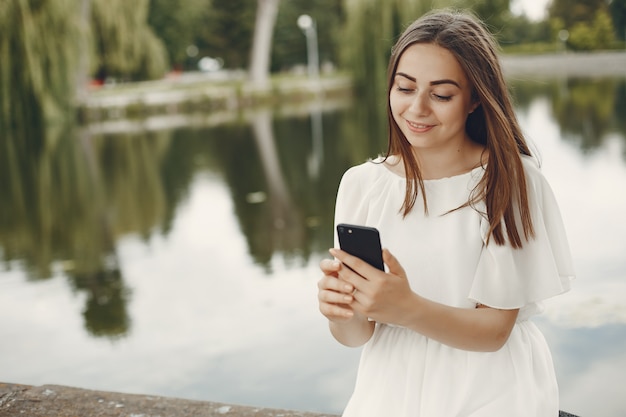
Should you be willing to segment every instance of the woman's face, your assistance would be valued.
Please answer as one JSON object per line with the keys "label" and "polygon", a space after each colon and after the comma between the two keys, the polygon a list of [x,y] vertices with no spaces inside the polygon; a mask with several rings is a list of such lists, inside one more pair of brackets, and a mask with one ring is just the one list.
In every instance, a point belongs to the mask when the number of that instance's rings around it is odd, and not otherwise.
{"label": "woman's face", "polygon": [[413,44],[404,51],[398,62],[389,99],[392,114],[395,121],[416,153],[431,151],[448,151],[457,152],[468,138],[465,131],[465,123],[468,116],[477,106],[471,99],[471,87],[465,74],[454,56],[446,49],[433,44]]}

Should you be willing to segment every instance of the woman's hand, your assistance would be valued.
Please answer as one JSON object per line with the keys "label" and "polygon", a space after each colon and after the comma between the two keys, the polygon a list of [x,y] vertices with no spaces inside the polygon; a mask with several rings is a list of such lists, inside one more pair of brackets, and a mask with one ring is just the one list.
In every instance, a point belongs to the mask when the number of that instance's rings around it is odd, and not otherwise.
{"label": "woman's hand", "polygon": [[362,315],[378,322],[402,325],[403,317],[407,317],[407,312],[416,307],[417,295],[411,289],[405,271],[398,261],[387,249],[383,249],[383,261],[387,265],[388,273],[378,270],[359,258],[337,249],[331,249],[330,253],[345,266],[337,270],[338,281],[340,282],[339,287],[354,288],[351,302],[346,298],[344,302],[349,304],[351,309]]}
{"label": "woman's hand", "polygon": [[345,345],[354,347],[362,345],[369,340],[373,333],[375,322],[368,321],[367,317],[355,312],[351,305],[354,301],[353,292],[355,288],[349,283],[338,278],[341,272],[348,269],[339,260],[321,260],[320,267],[324,275],[318,283],[318,298],[320,311],[329,321],[330,331],[337,341]]}
{"label": "woman's hand", "polygon": [[355,287],[344,281],[338,279],[339,272],[342,268],[341,262],[335,260],[325,259],[320,262],[320,268],[324,275],[318,282],[318,299],[320,312],[332,322],[345,322],[350,320],[355,315],[349,304],[353,301],[352,293]]}

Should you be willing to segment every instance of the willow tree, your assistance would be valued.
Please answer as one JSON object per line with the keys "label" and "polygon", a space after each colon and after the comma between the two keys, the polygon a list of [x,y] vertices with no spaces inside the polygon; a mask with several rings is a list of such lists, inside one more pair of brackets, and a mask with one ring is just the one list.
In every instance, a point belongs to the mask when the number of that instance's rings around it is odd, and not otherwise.
{"label": "willow tree", "polygon": [[72,102],[75,85],[75,70],[78,64],[80,31],[76,17],[78,12],[76,0],[35,1],[29,0],[2,0],[0,4],[0,80],[0,129],[5,135],[16,128],[31,130],[41,127],[41,122],[60,118],[69,109]]}
{"label": "willow tree", "polygon": [[163,75],[167,67],[165,51],[161,42],[151,30],[147,22],[148,0],[127,1],[123,0],[0,0],[0,112],[0,130],[6,134],[14,130],[30,136],[42,134],[41,129],[52,121],[72,119],[72,106],[86,78],[96,70],[113,76],[134,79],[156,78]]}
{"label": "willow tree", "polygon": [[168,67],[166,50],[163,44],[148,25],[148,12],[149,0],[92,0],[92,28],[95,45],[95,65],[99,78],[112,77],[136,80],[157,78],[163,75]]}

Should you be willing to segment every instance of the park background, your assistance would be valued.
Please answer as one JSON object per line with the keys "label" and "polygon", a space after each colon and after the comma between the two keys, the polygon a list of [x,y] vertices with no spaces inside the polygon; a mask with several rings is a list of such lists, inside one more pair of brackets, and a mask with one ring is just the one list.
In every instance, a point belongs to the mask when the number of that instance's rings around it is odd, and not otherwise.
{"label": "park background", "polygon": [[[335,190],[343,170],[385,150],[384,76],[390,46],[407,23],[436,5],[472,8],[497,35],[522,128],[541,153],[544,173],[556,191],[571,242],[578,274],[573,291],[548,303],[545,315],[536,319],[553,349],[564,409],[578,415],[613,416],[626,413],[622,370],[626,368],[626,221],[626,72],[624,64],[626,1],[620,0],[525,2],[546,7],[525,17],[523,2],[503,0],[448,1],[279,0],[138,0],[10,0],[0,3],[0,294],[0,381],[27,384],[61,384],[87,388],[336,413],[341,411],[353,386],[359,351],[342,347],[332,340],[316,306],[317,265],[332,244],[332,219]],[[298,26],[302,14],[314,25],[318,66],[311,67],[311,26]]]}

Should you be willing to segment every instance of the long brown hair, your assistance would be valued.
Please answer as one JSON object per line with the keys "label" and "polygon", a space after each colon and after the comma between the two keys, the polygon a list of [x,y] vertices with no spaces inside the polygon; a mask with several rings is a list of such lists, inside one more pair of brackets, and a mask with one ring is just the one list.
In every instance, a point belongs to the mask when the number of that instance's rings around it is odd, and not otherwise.
{"label": "long brown hair", "polygon": [[408,47],[417,43],[430,43],[446,49],[453,54],[466,74],[472,88],[472,99],[480,104],[468,117],[465,129],[472,140],[485,146],[488,156],[485,173],[466,205],[471,205],[484,199],[490,226],[488,239],[493,238],[497,244],[504,245],[507,239],[514,248],[521,248],[523,243],[516,220],[519,216],[525,241],[535,235],[529,209],[524,171],[520,155],[531,155],[530,150],[520,129],[497,55],[497,45],[493,37],[480,21],[468,12],[461,12],[449,10],[430,11],[411,24],[403,33],[393,47],[388,68],[388,93],[387,108],[389,131],[387,157],[398,154],[402,158],[406,174],[406,191],[402,211],[405,216],[414,208],[417,196],[421,193],[426,211],[427,204],[423,177],[410,145],[393,118],[389,100],[399,59]]}

